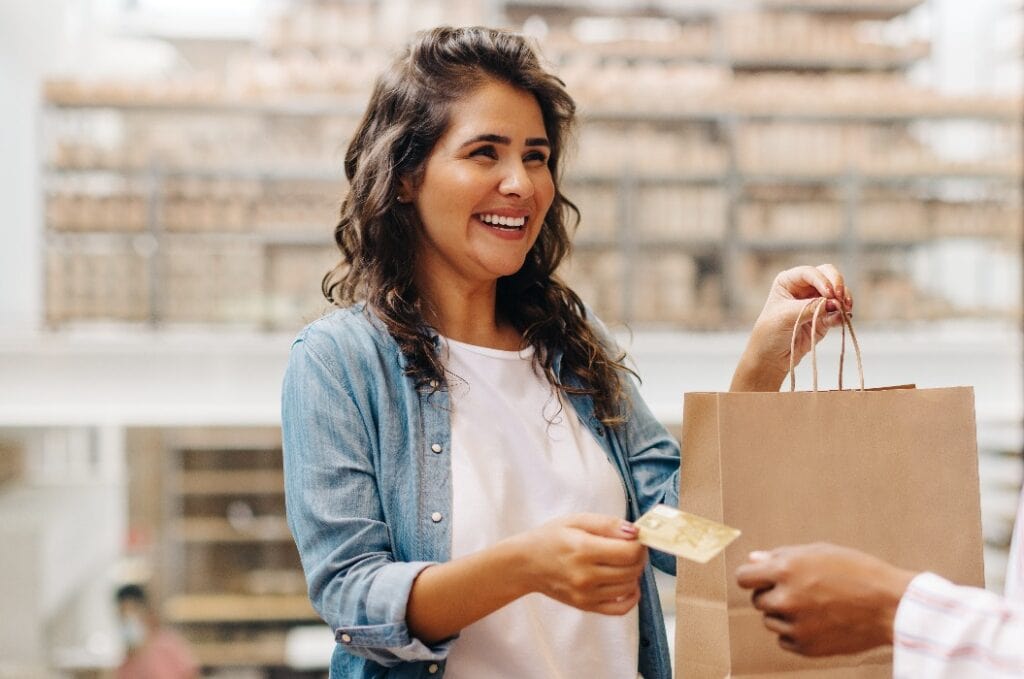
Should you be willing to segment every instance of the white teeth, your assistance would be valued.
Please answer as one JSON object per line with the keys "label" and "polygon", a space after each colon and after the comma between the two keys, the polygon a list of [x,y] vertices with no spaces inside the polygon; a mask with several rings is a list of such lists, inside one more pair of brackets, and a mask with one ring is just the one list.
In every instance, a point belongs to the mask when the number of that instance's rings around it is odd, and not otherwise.
{"label": "white teeth", "polygon": [[482,214],[477,217],[482,221],[489,224],[497,226],[515,227],[516,228],[524,226],[527,220],[527,217],[508,217],[491,214]]}

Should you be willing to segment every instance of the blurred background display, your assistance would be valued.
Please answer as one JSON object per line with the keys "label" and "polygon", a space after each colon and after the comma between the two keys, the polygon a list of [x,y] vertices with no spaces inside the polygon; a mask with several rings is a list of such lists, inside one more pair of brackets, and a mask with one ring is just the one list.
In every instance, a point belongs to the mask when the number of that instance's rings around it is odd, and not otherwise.
{"label": "blurred background display", "polygon": [[[43,1],[0,8],[0,66],[9,74],[7,123],[14,149],[4,168],[9,217],[0,232],[4,321],[0,325],[0,607],[9,612],[0,623],[0,677],[111,676],[121,654],[112,591],[128,581],[145,585],[162,619],[189,642],[208,677],[324,677],[333,641],[310,606],[284,513],[277,406],[279,383],[292,335],[327,309],[319,280],[339,259],[332,233],[346,185],[341,163],[376,76],[413,31],[440,24],[490,24],[528,33],[580,106],[581,124],[564,172],[564,191],[582,211],[573,252],[560,274],[629,344],[645,381],[643,393],[666,424],[678,431],[683,390],[722,390],[776,272],[799,263],[835,262],[854,289],[869,386],[916,381],[921,386],[976,385],[988,586],[1000,591],[1021,468],[1022,114],[1024,3],[1017,0],[376,0],[235,0],[215,3],[144,0]],[[673,583],[664,579],[663,602],[673,625]]]}

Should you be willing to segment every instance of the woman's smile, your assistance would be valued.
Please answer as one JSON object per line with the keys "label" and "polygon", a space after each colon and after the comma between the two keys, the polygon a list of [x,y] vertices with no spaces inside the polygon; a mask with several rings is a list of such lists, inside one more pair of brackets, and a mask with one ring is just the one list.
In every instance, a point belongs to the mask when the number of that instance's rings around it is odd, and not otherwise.
{"label": "woman's smile", "polygon": [[512,240],[518,240],[524,238],[527,234],[526,226],[529,221],[529,211],[510,209],[498,209],[474,214],[473,219],[483,227],[491,230],[493,234],[501,238]]}

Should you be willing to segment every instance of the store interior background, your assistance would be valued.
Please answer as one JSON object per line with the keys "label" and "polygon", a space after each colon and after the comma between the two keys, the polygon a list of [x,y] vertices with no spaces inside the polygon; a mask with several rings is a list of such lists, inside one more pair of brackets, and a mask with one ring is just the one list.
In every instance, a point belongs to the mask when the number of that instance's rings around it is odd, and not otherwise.
{"label": "store interior background", "polygon": [[[190,638],[210,677],[323,677],[332,637],[309,607],[283,514],[278,407],[280,380],[292,336],[325,309],[318,295],[320,277],[335,258],[331,232],[344,184],[340,160],[374,75],[413,30],[442,23],[506,25],[533,34],[582,106],[583,124],[565,185],[584,213],[567,278],[619,333],[643,376],[642,393],[665,424],[679,432],[683,391],[723,391],[774,272],[794,263],[834,261],[849,275],[858,298],[856,319],[868,385],[975,386],[988,588],[1000,590],[1022,466],[1021,263],[1021,103],[1024,3],[1019,0],[661,0],[219,0],[1,0],[0,5],[0,206],[0,617],[0,677],[108,676],[123,653],[111,594],[120,583],[147,584],[167,621]],[[838,340],[819,352],[823,375],[835,374]],[[671,579],[662,580],[669,626],[674,625]],[[811,373],[802,365],[797,380],[807,389]]]}

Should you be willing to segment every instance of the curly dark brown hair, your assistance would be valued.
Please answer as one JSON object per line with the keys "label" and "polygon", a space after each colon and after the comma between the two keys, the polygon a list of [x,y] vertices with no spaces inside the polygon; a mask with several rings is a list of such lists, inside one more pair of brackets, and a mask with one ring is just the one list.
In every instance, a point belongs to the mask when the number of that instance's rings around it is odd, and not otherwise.
{"label": "curly dark brown hair", "polygon": [[[420,33],[376,82],[367,110],[346,152],[345,169],[350,191],[343,201],[335,234],[342,261],[322,279],[322,292],[331,303],[340,306],[363,300],[383,322],[407,358],[407,373],[420,388],[432,382],[447,384],[444,367],[423,314],[425,304],[413,280],[422,231],[414,206],[397,201],[403,179],[418,187],[429,155],[448,127],[452,105],[491,78],[531,93],[539,104],[550,146],[548,162],[555,185],[554,198],[539,235],[519,272],[497,280],[496,313],[520,332],[525,342],[535,348],[534,358],[551,384],[566,394],[583,394],[593,398],[597,417],[608,426],[622,425],[628,415],[628,402],[623,387],[625,355],[604,344],[587,319],[588,313],[580,298],[553,274],[571,249],[570,220],[574,230],[580,218],[577,208],[559,189],[559,162],[575,125],[576,106],[560,79],[545,70],[528,42],[518,34],[482,27],[459,28],[441,27]],[[553,363],[556,352],[562,351],[561,380],[555,373]]]}

